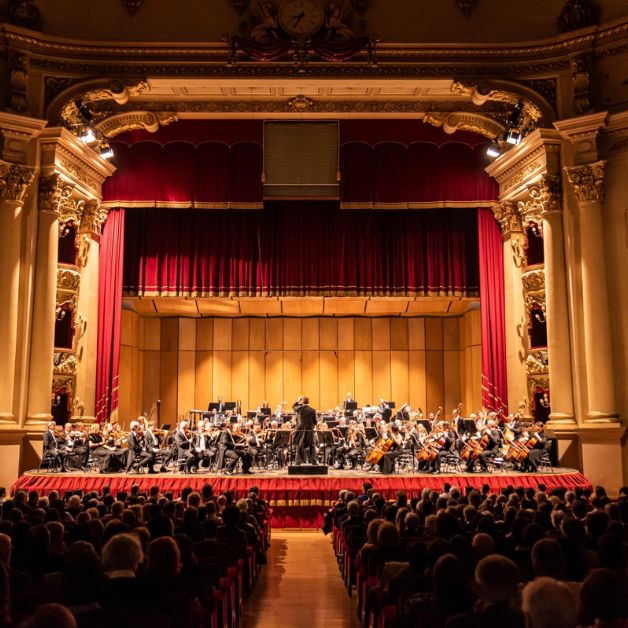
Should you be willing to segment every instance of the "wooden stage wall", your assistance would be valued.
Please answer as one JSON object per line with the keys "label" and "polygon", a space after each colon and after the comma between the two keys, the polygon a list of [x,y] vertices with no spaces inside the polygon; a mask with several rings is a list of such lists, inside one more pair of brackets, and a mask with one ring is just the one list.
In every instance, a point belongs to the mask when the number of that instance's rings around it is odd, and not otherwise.
{"label": "wooden stage wall", "polygon": [[161,421],[169,421],[193,408],[204,408],[220,394],[225,401],[241,399],[243,409],[253,409],[267,399],[272,407],[284,400],[291,404],[300,393],[309,394],[312,405],[318,409],[333,408],[350,390],[360,404],[377,401],[380,397],[394,400],[398,406],[405,401],[425,412],[434,410],[441,404],[448,414],[461,400],[468,412],[479,408],[481,400],[481,336],[479,310],[472,310],[459,317],[407,317],[218,318],[167,318],[143,317],[131,311],[123,310],[121,339],[119,420],[125,424],[149,408],[154,399],[161,399]]}

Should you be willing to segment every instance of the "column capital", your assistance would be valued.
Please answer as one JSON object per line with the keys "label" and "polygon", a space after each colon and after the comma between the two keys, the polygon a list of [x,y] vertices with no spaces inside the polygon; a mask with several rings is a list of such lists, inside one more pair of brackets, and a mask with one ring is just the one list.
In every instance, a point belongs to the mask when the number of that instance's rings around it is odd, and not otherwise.
{"label": "column capital", "polygon": [[603,183],[606,161],[597,161],[597,162],[580,166],[568,167],[564,168],[566,175],[578,202],[601,202],[603,199]]}
{"label": "column capital", "polygon": [[501,229],[503,238],[508,239],[512,233],[521,233],[522,231],[521,218],[517,209],[517,204],[513,201],[502,201],[491,210]]}
{"label": "column capital", "polygon": [[529,195],[529,199],[525,201],[520,201],[518,205],[523,224],[526,225],[532,223],[536,224],[542,230],[543,218],[549,214],[561,211],[562,203],[562,190],[560,178],[546,175],[542,175],[538,180],[526,186]]}
{"label": "column capital", "polygon": [[108,208],[102,206],[101,202],[97,200],[89,200],[84,202],[79,233],[87,233],[97,237],[101,235],[103,226],[107,218],[109,212]]}
{"label": "column capital", "polygon": [[35,177],[35,169],[29,167],[1,161],[0,164],[0,200],[7,201],[14,201],[18,203],[23,203],[28,189]]}
{"label": "column capital", "polygon": [[80,220],[82,205],[71,198],[74,190],[74,185],[66,180],[58,173],[53,173],[40,178],[39,187],[39,210],[46,213],[53,214],[59,218],[60,224],[60,228],[72,222],[78,225]]}

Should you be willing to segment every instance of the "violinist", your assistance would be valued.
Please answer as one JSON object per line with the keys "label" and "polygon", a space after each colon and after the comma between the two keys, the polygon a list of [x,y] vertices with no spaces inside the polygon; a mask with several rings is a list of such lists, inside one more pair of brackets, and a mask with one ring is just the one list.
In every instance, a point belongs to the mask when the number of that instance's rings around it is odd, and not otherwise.
{"label": "violinist", "polygon": [[201,419],[197,424],[197,428],[194,433],[193,446],[193,450],[199,466],[209,466],[213,457],[210,448],[210,437],[207,432],[206,428],[209,423]]}
{"label": "violinist", "polygon": [[65,461],[66,454],[62,447],[62,442],[56,432],[56,425],[55,421],[49,421],[47,432],[44,432],[43,439],[43,445],[44,455],[47,454],[54,464],[59,463],[61,472],[66,472]]}
{"label": "violinist", "polygon": [[119,442],[116,437],[112,423],[107,423],[103,425],[102,433],[92,435],[92,442],[95,446],[92,452],[92,456],[97,462],[101,473],[106,473],[119,470],[125,465],[126,461],[127,452],[119,447]]}
{"label": "violinist", "polygon": [[252,458],[252,464],[259,467],[260,460],[265,454],[265,446],[260,437],[261,435],[261,426],[259,423],[253,424],[248,424],[249,430],[246,439],[248,447],[248,452]]}
{"label": "violinist", "polygon": [[390,425],[390,437],[392,441],[390,448],[383,454],[380,465],[383,474],[390,474],[394,473],[395,467],[395,459],[403,453],[403,438],[397,425],[394,423]]}
{"label": "violinist", "polygon": [[173,433],[173,459],[184,459],[184,468],[186,472],[190,472],[195,465],[198,469],[198,461],[193,448],[193,442],[189,428],[189,423],[185,420],[179,422],[178,426]]}
{"label": "violinist", "polygon": [[224,422],[220,425],[220,435],[218,441],[218,468],[224,468],[225,475],[232,475],[240,458],[242,461],[242,467],[243,473],[251,473],[252,458],[242,437],[230,431],[228,423]]}
{"label": "violinist", "polygon": [[479,438],[476,453],[469,456],[466,469],[468,473],[473,473],[475,469],[476,458],[483,472],[488,472],[488,460],[493,457],[500,449],[502,445],[502,436],[500,431],[494,418],[489,418],[486,423],[486,427],[478,434]]}
{"label": "violinist", "polygon": [[537,472],[538,468],[542,463],[543,457],[546,452],[549,452],[550,443],[544,431],[544,424],[541,422],[537,422],[531,429],[529,435],[528,443],[534,439],[533,444],[529,448],[530,450],[527,458],[523,463],[523,470],[528,470],[532,472]]}
{"label": "violinist", "polygon": [[130,425],[130,431],[127,438],[128,446],[126,469],[128,473],[136,460],[139,466],[148,466],[148,474],[154,474],[158,472],[154,470],[155,454],[145,449],[143,443],[143,436],[140,427],[139,421],[132,421]]}
{"label": "violinist", "polygon": [[167,447],[162,447],[158,436],[156,432],[156,425],[154,420],[149,420],[147,423],[147,428],[144,437],[145,448],[149,452],[151,452],[155,455],[156,461],[160,461],[161,465],[160,472],[166,472],[167,470],[165,466],[166,461],[171,458],[171,448]]}

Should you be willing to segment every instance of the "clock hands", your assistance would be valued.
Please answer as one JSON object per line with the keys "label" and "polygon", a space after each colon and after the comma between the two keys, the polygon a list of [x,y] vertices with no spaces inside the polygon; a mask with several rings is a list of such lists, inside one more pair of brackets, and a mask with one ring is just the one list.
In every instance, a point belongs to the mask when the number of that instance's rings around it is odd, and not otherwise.
{"label": "clock hands", "polygon": [[292,27],[296,27],[299,23],[305,16],[305,11],[303,11],[299,14],[292,17],[293,22]]}

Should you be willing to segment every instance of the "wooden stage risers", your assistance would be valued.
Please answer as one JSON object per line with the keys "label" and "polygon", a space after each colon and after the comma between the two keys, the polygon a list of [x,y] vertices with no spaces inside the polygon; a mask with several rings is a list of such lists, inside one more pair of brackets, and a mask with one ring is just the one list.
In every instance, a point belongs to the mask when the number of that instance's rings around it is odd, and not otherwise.
{"label": "wooden stage risers", "polygon": [[273,528],[316,528],[321,526],[323,513],[334,503],[340,490],[349,489],[359,495],[366,480],[387,499],[394,499],[397,491],[404,490],[409,498],[417,496],[425,486],[441,491],[445,482],[463,489],[467,486],[481,489],[486,483],[494,493],[508,486],[536,488],[544,484],[548,491],[556,488],[591,487],[590,482],[576,469],[554,468],[552,472],[531,474],[514,472],[442,474],[438,475],[418,474],[402,474],[386,476],[379,473],[367,473],[360,471],[343,471],[330,469],[329,476],[288,476],[286,471],[266,472],[230,476],[203,472],[188,474],[169,472],[155,475],[118,473],[106,474],[74,472],[62,473],[43,471],[29,471],[20,476],[11,489],[12,495],[18,490],[38,490],[43,496],[54,490],[63,493],[80,490],[84,492],[100,491],[107,485],[114,495],[120,491],[128,492],[135,483],[142,492],[157,484],[162,492],[171,491],[176,497],[186,486],[199,491],[204,484],[211,484],[216,495],[229,490],[233,491],[237,498],[246,497],[251,487],[257,486],[261,497],[269,503],[273,510]]}

